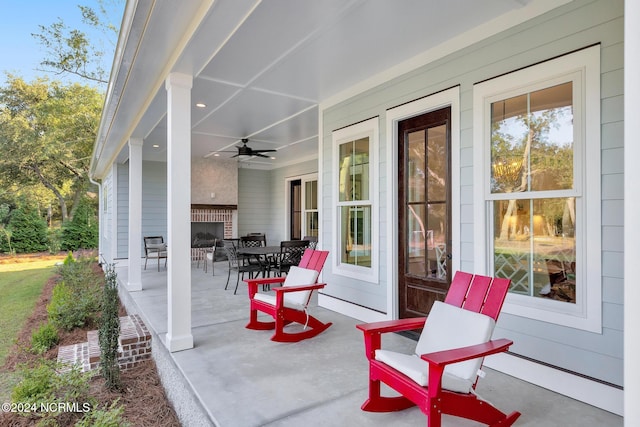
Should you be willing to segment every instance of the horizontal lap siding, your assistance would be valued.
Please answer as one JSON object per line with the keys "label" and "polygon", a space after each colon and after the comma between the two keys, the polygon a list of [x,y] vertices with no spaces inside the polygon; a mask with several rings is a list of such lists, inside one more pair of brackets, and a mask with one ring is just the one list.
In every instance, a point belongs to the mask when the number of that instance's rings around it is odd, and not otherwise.
{"label": "horizontal lap siding", "polygon": [[287,179],[317,172],[318,168],[317,159],[303,162],[271,170],[261,170],[242,168],[238,170],[239,187],[238,204],[238,235],[245,235],[252,232],[265,232],[268,245],[277,245],[288,236],[286,217],[287,202],[285,197]]}
{"label": "horizontal lap siding", "polygon": [[240,236],[255,232],[260,232],[265,233],[269,244],[273,243],[273,233],[271,227],[271,215],[272,197],[271,172],[266,170],[248,169],[240,168],[238,171],[238,186],[239,190],[238,199],[238,235]]}
{"label": "horizontal lap siding", "polygon": [[[163,236],[166,240],[167,236],[167,186],[166,163],[160,162],[148,162],[144,161],[142,171],[142,236]],[[128,258],[128,229],[129,202],[128,198],[129,180],[128,164],[120,164],[118,168],[117,223],[117,258]],[[140,256],[144,256],[144,247]]]}
{"label": "horizontal lap siding", "polygon": [[[386,177],[386,110],[393,107],[454,86],[459,85],[461,101],[460,128],[460,264],[462,270],[474,271],[473,232],[475,227],[485,224],[473,224],[473,84],[597,43],[601,44],[602,190],[602,254],[603,330],[601,335],[506,314],[502,314],[494,335],[514,339],[513,352],[618,385],[622,385],[623,241],[623,161],[623,14],[624,4],[622,0],[578,0],[419,68],[328,108],[323,111],[322,170],[323,241],[331,242],[335,231],[335,215],[332,131],[376,116],[380,117],[380,146],[377,150],[380,167],[380,201],[385,201],[387,190],[398,184],[395,177]],[[377,310],[386,311],[387,285],[384,281],[387,274],[380,271],[381,282],[376,285],[330,274],[325,267],[325,279],[330,285],[324,290],[335,297]],[[382,237],[387,227],[381,227],[380,259],[385,260],[390,236]],[[379,209],[382,224],[391,217],[388,209],[382,202]]]}

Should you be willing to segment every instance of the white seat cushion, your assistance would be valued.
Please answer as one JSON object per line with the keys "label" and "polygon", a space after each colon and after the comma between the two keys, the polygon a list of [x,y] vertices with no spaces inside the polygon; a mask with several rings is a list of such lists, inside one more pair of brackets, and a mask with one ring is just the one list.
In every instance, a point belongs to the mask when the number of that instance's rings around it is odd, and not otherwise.
{"label": "white seat cushion", "polygon": [[[310,285],[315,283],[318,276],[318,272],[311,269],[307,269],[295,266],[292,266],[289,271],[282,286],[284,287],[291,286],[295,286]],[[284,305],[287,307],[302,310],[305,308],[311,291],[301,291],[299,292],[295,292],[285,293],[284,300]],[[275,296],[271,294],[260,293],[256,293],[254,299],[268,303],[275,306],[276,302]]]}
{"label": "white seat cushion", "polygon": [[[420,385],[424,387],[428,386],[428,363],[423,360],[417,355],[409,355],[386,350],[378,349],[375,354],[375,359],[380,361],[403,373]],[[473,382],[449,374],[445,371],[442,380],[442,388],[455,392],[468,393],[472,386]]]}
{"label": "white seat cushion", "polygon": [[[416,347],[415,355],[405,355],[384,350],[377,350],[375,358],[399,370],[422,386],[428,385],[428,363],[421,360],[419,355],[480,344],[490,340],[495,324],[494,320],[488,316],[470,311],[441,302],[436,301],[431,309],[424,328]],[[479,358],[446,366],[443,378],[443,388],[460,392],[468,392],[475,380],[483,358]]]}

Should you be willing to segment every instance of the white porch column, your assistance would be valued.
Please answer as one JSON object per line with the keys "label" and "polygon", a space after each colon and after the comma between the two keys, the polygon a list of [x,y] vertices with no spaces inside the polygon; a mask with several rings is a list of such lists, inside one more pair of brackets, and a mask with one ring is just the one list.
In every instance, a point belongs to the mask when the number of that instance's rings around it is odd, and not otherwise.
{"label": "white porch column", "polygon": [[167,189],[168,204],[167,209],[168,263],[167,279],[168,285],[168,331],[166,337],[166,345],[171,352],[193,348],[193,337],[191,331],[191,278],[190,233],[191,175],[191,98],[192,76],[179,73],[171,73],[165,83],[167,94]]}
{"label": "white porch column", "polygon": [[637,272],[635,264],[640,258],[640,223],[637,219],[640,211],[640,169],[637,165],[637,161],[640,157],[640,107],[637,100],[640,95],[640,25],[640,0],[625,0],[624,45],[624,188],[624,425],[628,427],[640,426],[640,363],[640,311],[637,307],[640,302],[640,288],[637,283]]}
{"label": "white porch column", "polygon": [[142,152],[143,140],[140,138],[131,138],[128,143],[129,147],[129,200],[128,223],[128,279],[127,286],[129,291],[138,291],[142,290],[141,276],[142,230]]}

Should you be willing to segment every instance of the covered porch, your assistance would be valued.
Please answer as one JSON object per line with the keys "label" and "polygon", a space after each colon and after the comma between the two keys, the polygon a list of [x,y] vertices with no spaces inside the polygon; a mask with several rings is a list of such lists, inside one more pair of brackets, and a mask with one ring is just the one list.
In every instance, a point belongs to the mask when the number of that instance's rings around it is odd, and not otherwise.
{"label": "covered porch", "polygon": [[[334,323],[331,328],[313,339],[291,344],[270,342],[271,331],[256,331],[243,328],[248,320],[248,299],[245,286],[241,285],[236,296],[232,290],[224,290],[227,277],[227,262],[221,261],[215,264],[215,276],[193,263],[191,267],[191,311],[194,348],[170,353],[164,343],[167,330],[167,270],[148,269],[142,272],[143,291],[130,292],[126,288],[128,269],[125,265],[117,266],[121,297],[129,312],[140,314],[152,333],[153,353],[162,381],[183,425],[254,426],[389,426],[406,426],[425,425],[425,416],[416,408],[394,413],[369,413],[359,410],[367,395],[368,367],[364,353],[362,334],[355,327],[357,320],[317,306],[311,308],[315,316]],[[518,426],[622,426],[624,418],[487,368],[487,376],[479,382],[478,393],[505,411],[522,411]],[[393,333],[384,343],[397,349],[411,351],[414,341]],[[444,417],[444,426],[475,426],[479,424],[455,417]]]}

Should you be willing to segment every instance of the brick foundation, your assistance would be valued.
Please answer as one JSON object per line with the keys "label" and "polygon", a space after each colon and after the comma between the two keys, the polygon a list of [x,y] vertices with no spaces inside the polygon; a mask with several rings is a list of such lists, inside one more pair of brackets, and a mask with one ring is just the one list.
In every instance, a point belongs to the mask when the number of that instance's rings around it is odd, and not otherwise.
{"label": "brick foundation", "polygon": [[[125,370],[134,367],[140,362],[151,358],[151,335],[146,326],[138,314],[129,316],[120,317],[120,329],[118,356],[118,363],[121,370]],[[61,347],[58,353],[57,361],[66,364],[79,366],[83,372],[98,370],[100,363],[100,356],[99,335],[97,330],[87,332],[87,342]]]}

